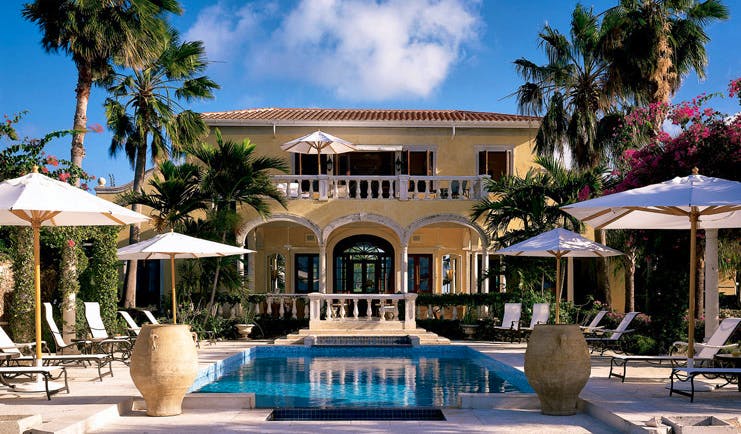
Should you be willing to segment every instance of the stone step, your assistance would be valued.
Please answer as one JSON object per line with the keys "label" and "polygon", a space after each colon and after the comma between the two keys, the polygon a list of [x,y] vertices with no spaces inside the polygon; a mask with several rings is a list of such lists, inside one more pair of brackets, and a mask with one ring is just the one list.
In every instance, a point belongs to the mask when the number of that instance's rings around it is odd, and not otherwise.
{"label": "stone step", "polygon": [[413,336],[418,337],[420,341],[420,345],[445,345],[450,344],[450,340],[423,329],[407,330],[375,330],[371,331],[365,330],[339,329],[333,330],[329,329],[315,330],[303,329],[298,332],[290,334],[284,337],[274,340],[273,345],[304,345],[304,339],[308,336],[406,336]]}

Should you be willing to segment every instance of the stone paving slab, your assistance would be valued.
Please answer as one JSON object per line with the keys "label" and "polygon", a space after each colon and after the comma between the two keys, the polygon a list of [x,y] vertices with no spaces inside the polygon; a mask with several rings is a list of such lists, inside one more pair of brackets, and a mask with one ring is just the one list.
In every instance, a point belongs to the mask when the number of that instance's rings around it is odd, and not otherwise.
{"label": "stone paving slab", "polygon": [[[276,433],[291,432],[379,433],[386,432],[410,434],[419,432],[451,433],[498,432],[578,433],[633,432],[651,417],[673,415],[714,415],[724,420],[741,417],[741,395],[735,386],[697,394],[694,404],[682,396],[669,397],[665,385],[668,380],[669,367],[630,367],[630,378],[623,384],[617,379],[607,379],[610,358],[592,357],[592,377],[582,393],[583,411],[575,416],[545,416],[533,409],[444,409],[447,421],[431,421],[265,422],[269,410],[258,409],[248,410],[238,408],[200,409],[188,405],[181,416],[156,418],[148,417],[142,411],[132,410],[134,397],[140,397],[128,374],[128,366],[114,362],[114,377],[98,381],[95,368],[69,367],[71,393],[56,395],[48,402],[42,394],[18,394],[0,386],[0,415],[40,414],[44,422],[33,432],[81,433],[86,432],[107,433],[150,432],[209,433],[254,432]],[[525,345],[477,342],[455,343],[469,345],[493,358],[519,369],[523,370]],[[213,345],[203,345],[199,352],[199,363],[202,368],[251,346],[266,344],[258,341],[244,342],[219,342]]]}

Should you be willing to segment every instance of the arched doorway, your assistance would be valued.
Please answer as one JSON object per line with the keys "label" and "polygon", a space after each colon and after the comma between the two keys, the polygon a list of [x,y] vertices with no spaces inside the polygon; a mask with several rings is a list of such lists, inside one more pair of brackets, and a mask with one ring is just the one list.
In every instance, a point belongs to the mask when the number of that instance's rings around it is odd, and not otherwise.
{"label": "arched doorway", "polygon": [[383,238],[370,235],[355,235],[344,239],[336,245],[333,252],[334,264],[334,274],[333,287],[335,292],[364,293],[393,293],[395,288],[394,283],[394,250],[391,244]]}

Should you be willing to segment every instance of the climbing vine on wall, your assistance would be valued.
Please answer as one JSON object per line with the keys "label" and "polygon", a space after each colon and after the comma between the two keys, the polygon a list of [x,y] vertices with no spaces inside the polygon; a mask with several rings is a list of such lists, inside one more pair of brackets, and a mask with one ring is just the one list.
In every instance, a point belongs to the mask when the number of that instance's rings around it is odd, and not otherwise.
{"label": "climbing vine on wall", "polygon": [[34,316],[34,276],[33,266],[34,262],[33,249],[33,236],[30,228],[14,227],[9,230],[11,248],[10,253],[13,260],[14,290],[8,311],[10,329],[14,339],[20,342],[29,342],[34,339],[33,321],[28,320]]}
{"label": "climbing vine on wall", "polygon": [[100,305],[102,318],[107,328],[114,330],[120,329],[116,315],[118,300],[118,270],[119,262],[116,257],[117,238],[120,227],[90,227],[86,229],[85,240],[88,247],[86,253],[89,259],[88,266],[80,276],[79,280],[81,286],[78,298],[87,301],[97,301]]}

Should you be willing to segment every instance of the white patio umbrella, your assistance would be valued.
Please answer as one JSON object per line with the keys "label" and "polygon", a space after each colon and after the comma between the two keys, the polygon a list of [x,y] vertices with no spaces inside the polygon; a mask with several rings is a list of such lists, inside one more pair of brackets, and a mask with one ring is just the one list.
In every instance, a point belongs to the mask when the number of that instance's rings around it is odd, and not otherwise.
{"label": "white patio umbrella", "polygon": [[124,225],[148,221],[148,217],[100,198],[69,184],[55,180],[39,173],[34,169],[33,173],[17,178],[0,182],[0,225],[11,226],[29,226],[33,229],[35,305],[36,360],[39,365],[42,359],[41,330],[40,269],[40,251],[39,232],[41,226],[83,226]]}
{"label": "white patio umbrella", "polygon": [[622,255],[623,253],[588,239],[574,232],[561,228],[557,228],[495,252],[497,254],[515,256],[542,257],[556,257],[556,289],[555,312],[555,323],[559,324],[561,285],[560,258],[565,257],[605,257]]}
{"label": "white patio umbrella", "polygon": [[696,234],[697,229],[709,229],[741,227],[741,183],[733,181],[699,175],[697,169],[693,169],[693,174],[686,177],[677,177],[671,180],[565,206],[563,210],[597,229],[690,229],[690,261],[688,329],[688,358],[694,358],[694,345]]}
{"label": "white patio umbrella", "polygon": [[175,274],[174,260],[178,259],[229,256],[252,253],[256,251],[206,240],[172,232],[157,235],[149,239],[118,249],[116,254],[119,259],[133,260],[144,259],[170,259],[172,290],[173,323],[177,323],[176,305]]}
{"label": "white patio umbrella", "polygon": [[281,149],[292,153],[313,154],[317,154],[318,166],[318,174],[321,174],[320,154],[328,155],[345,153],[355,151],[356,147],[351,143],[327,133],[318,130],[310,134],[285,143],[281,147]]}

